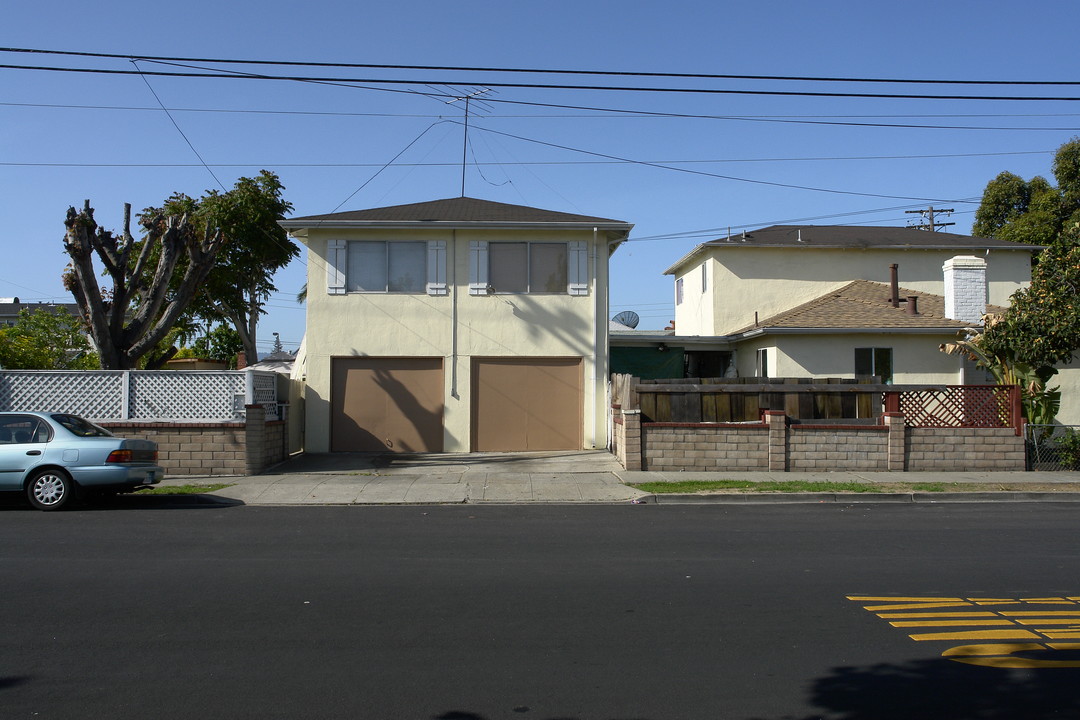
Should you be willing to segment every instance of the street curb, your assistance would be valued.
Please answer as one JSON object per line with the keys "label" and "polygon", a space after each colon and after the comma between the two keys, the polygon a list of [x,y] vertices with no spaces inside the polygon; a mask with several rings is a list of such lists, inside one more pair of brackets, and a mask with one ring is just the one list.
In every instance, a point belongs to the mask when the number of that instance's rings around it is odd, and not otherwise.
{"label": "street curb", "polygon": [[1009,502],[1080,502],[1080,492],[1042,492],[1004,491],[999,492],[941,493],[914,492],[910,493],[870,493],[864,494],[842,493],[726,493],[704,494],[656,494],[643,498],[639,502],[654,504],[686,505],[729,504],[735,505],[760,504],[922,504]]}

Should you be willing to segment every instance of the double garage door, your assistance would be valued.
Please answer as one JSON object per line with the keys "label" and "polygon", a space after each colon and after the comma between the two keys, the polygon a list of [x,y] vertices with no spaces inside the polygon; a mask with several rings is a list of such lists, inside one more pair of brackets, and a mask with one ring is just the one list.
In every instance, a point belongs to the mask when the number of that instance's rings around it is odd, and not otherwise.
{"label": "double garage door", "polygon": [[[353,358],[336,358],[332,362],[331,410],[331,451],[443,452],[444,371],[442,358]],[[582,365],[581,358],[473,358],[471,375],[472,401],[469,445],[472,451],[511,451],[581,449],[582,439]]]}

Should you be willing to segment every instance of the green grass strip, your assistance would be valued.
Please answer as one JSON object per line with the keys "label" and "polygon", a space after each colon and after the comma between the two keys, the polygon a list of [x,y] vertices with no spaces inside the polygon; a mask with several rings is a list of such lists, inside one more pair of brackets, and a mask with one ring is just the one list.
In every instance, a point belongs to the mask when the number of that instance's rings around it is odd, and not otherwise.
{"label": "green grass strip", "polygon": [[219,484],[196,485],[192,484],[175,486],[157,486],[142,488],[138,491],[139,494],[160,495],[190,495],[208,493],[223,489],[232,486],[234,483],[217,483]]}
{"label": "green grass strip", "polygon": [[714,481],[690,481],[635,483],[633,487],[655,494],[668,493],[690,493],[720,490],[743,490],[753,492],[830,492],[869,493],[886,491],[873,484],[852,482],[806,481],[763,481],[759,482],[740,480],[718,480]]}

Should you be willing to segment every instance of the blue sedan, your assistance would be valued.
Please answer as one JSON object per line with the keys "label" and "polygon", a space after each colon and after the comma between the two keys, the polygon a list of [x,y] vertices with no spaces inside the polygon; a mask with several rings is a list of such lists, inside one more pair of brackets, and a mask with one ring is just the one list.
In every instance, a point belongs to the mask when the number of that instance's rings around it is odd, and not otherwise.
{"label": "blue sedan", "polygon": [[128,491],[159,483],[164,476],[164,469],[157,464],[157,445],[153,441],[120,438],[78,416],[61,413],[32,413],[0,412],[0,491],[23,491],[32,506],[40,510],[57,510],[65,505],[83,490]]}

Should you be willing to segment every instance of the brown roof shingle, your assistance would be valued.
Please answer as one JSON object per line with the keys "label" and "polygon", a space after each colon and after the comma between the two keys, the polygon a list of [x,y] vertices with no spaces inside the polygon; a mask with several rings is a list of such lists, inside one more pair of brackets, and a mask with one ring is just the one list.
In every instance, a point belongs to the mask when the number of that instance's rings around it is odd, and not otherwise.
{"label": "brown roof shingle", "polygon": [[621,225],[628,229],[632,226],[622,221],[490,201],[466,197],[458,197],[410,204],[291,218],[281,223],[286,227],[307,227],[315,224],[332,226],[336,223],[354,224],[359,223],[489,223],[497,225],[530,224],[577,224]]}
{"label": "brown roof shingle", "polygon": [[[740,329],[736,335],[756,330],[785,329],[849,329],[883,330],[903,328],[912,329],[959,329],[971,327],[970,323],[945,318],[945,298],[939,295],[900,288],[899,295],[902,301],[899,307],[893,308],[889,300],[890,290],[887,284],[863,280],[857,280],[808,302]],[[908,314],[904,299],[909,296],[917,297],[917,315]],[[1003,312],[1004,308],[988,305],[987,312]]]}

